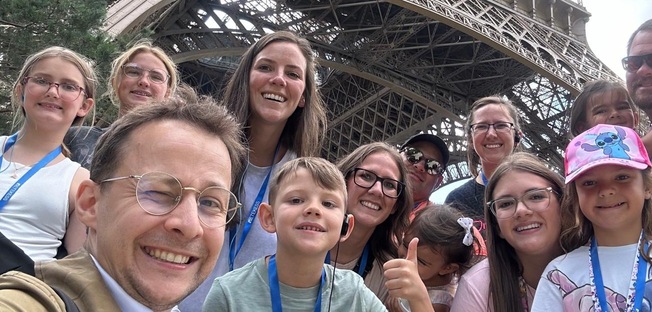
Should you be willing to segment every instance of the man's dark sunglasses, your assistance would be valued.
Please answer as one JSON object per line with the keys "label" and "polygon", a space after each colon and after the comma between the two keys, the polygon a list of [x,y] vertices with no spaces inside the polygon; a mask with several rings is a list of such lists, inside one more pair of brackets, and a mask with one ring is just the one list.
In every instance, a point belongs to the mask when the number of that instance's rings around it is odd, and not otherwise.
{"label": "man's dark sunglasses", "polygon": [[419,163],[421,160],[425,160],[425,164],[424,166],[427,173],[431,175],[441,175],[445,169],[443,165],[436,160],[430,159],[425,158],[423,153],[418,149],[411,147],[404,147],[401,151],[405,154],[406,158],[410,163],[415,164]]}
{"label": "man's dark sunglasses", "polygon": [[624,69],[629,72],[634,72],[638,70],[643,64],[644,63],[646,63],[648,67],[652,68],[652,54],[646,54],[648,55],[633,56],[629,56],[622,59],[622,64]]}

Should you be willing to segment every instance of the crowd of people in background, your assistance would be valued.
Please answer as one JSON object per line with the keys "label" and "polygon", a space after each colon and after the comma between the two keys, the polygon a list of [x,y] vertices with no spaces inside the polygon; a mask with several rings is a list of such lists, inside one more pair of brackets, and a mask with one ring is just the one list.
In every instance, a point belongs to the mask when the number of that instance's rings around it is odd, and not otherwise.
{"label": "crowd of people in background", "polygon": [[245,51],[219,99],[198,95],[193,88],[180,82],[175,63],[162,49],[147,41],[138,42],[115,59],[107,84],[109,97],[119,108],[119,117],[108,129],[82,125],[86,116],[93,116],[98,82],[90,60],[69,49],[51,46],[28,57],[13,86],[11,99],[20,127],[16,133],[1,135],[0,192],[0,310],[5,311],[332,311],[649,311],[652,307],[651,241],[652,237],[652,163],[646,149],[652,148],[652,132],[640,126],[652,117],[652,20],[645,21],[631,36],[623,62],[627,85],[603,80],[587,82],[569,110],[569,142],[564,155],[564,168],[556,168],[523,148],[523,123],[515,106],[505,96],[489,95],[474,101],[466,118],[467,162],[473,178],[449,194],[443,205],[430,202],[429,196],[443,184],[452,153],[445,140],[431,133],[417,133],[403,142],[370,142],[332,163],[318,156],[327,127],[326,109],[316,82],[317,59],[308,40],[290,31],[268,33]]}

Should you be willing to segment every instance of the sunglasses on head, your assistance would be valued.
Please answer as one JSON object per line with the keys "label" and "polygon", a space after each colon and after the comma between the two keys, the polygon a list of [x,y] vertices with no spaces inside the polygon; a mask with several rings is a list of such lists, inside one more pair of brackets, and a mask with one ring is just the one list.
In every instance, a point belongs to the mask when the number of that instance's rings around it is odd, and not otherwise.
{"label": "sunglasses on head", "polygon": [[423,160],[426,162],[424,166],[427,173],[431,175],[440,175],[444,172],[444,168],[437,160],[425,158],[423,153],[418,149],[411,147],[406,147],[401,150],[405,155],[407,160],[412,164],[416,164]]}
{"label": "sunglasses on head", "polygon": [[646,54],[648,55],[633,56],[629,56],[622,59],[622,64],[624,69],[629,72],[634,72],[638,70],[643,64],[643,63],[647,64],[648,67],[652,68],[652,54]]}

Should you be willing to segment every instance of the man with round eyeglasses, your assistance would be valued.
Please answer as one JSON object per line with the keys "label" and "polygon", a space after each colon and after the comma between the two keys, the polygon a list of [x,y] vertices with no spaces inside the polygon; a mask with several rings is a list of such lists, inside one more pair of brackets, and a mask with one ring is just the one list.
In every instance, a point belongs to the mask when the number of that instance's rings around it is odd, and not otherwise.
{"label": "man with round eyeglasses", "polygon": [[0,276],[0,311],[67,311],[65,303],[54,289],[73,301],[80,311],[178,311],[177,305],[207,278],[215,265],[224,240],[225,227],[240,206],[235,196],[229,191],[245,155],[245,149],[240,140],[242,133],[234,117],[210,98],[198,98],[192,89],[184,87],[175,95],[161,103],[138,107],[115,122],[100,139],[93,155],[90,179],[82,182],[77,195],[75,212],[87,228],[88,235],[83,249],[63,259],[35,265],[35,277],[14,270]]}
{"label": "man with round eyeglasses", "polygon": [[400,150],[405,164],[408,169],[410,182],[412,189],[413,199],[415,206],[410,218],[412,218],[415,212],[430,204],[429,197],[443,182],[443,174],[448,163],[450,156],[448,148],[445,142],[438,136],[426,133],[420,133],[409,138],[401,145]]}

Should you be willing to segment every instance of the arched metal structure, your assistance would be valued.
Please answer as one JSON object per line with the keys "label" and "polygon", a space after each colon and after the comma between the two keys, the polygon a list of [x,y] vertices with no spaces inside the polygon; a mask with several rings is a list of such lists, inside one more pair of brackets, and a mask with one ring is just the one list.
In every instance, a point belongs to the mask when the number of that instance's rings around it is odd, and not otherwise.
{"label": "arched metal structure", "polygon": [[469,107],[474,100],[491,94],[504,94],[516,104],[524,121],[524,144],[527,149],[561,167],[567,124],[566,111],[584,81],[599,79],[619,80],[615,74],[596,58],[586,43],[584,26],[590,15],[581,4],[581,0],[339,0],[256,0],[252,1],[166,0],[133,1],[121,0],[110,5],[106,28],[116,35],[146,26],[154,28],[156,43],[168,51],[179,65],[184,80],[204,92],[219,95],[239,55],[252,43],[266,33],[284,29],[295,31],[309,38],[319,57],[321,89],[328,107],[329,127],[327,142],[323,149],[323,156],[335,160],[360,145],[373,141],[401,142],[414,133],[425,131],[437,134],[449,142],[451,161],[446,174],[446,183],[470,176],[465,160],[466,143],[463,126]]}

